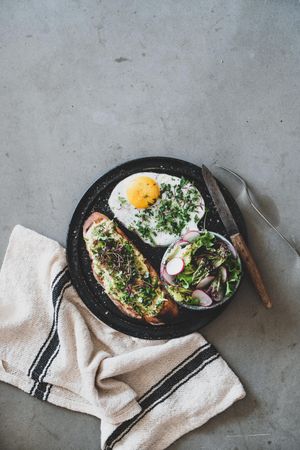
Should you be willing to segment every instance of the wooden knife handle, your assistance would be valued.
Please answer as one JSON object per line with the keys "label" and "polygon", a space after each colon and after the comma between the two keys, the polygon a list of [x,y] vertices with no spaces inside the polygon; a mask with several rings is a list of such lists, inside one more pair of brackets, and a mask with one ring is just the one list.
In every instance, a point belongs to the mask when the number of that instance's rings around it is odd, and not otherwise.
{"label": "wooden knife handle", "polygon": [[241,258],[245,264],[247,269],[256,288],[263,303],[266,308],[272,308],[272,302],[267,291],[257,266],[250,251],[245,242],[242,236],[238,233],[231,236],[232,243],[238,252]]}

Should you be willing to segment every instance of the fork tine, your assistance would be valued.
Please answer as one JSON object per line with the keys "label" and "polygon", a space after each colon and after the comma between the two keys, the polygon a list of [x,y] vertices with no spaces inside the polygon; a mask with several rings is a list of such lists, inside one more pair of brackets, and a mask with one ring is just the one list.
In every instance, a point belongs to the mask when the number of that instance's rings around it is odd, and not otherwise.
{"label": "fork tine", "polygon": [[300,258],[300,254],[297,249],[292,243],[292,242],[283,235],[265,216],[261,211],[254,203],[252,200],[251,195],[250,196],[251,191],[248,185],[244,179],[238,174],[232,170],[228,168],[222,166],[216,165],[216,167],[217,167],[228,172],[237,178],[242,183],[245,188],[246,194],[248,198],[249,202],[251,206],[256,212],[268,225],[268,226],[276,232],[290,247],[297,255]]}

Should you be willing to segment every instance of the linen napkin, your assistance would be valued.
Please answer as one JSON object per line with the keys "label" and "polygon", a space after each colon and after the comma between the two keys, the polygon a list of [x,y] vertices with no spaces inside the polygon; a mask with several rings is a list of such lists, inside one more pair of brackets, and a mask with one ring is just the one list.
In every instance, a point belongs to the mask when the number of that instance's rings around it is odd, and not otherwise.
{"label": "linen napkin", "polygon": [[58,243],[18,224],[12,232],[0,274],[0,380],[12,384],[35,397],[69,409],[93,415],[101,419],[101,448],[107,450],[162,450],[185,433],[201,425],[246,395],[239,380],[213,346],[198,333],[171,340],[158,341],[146,340],[130,337],[111,328],[95,317],[83,303],[72,286],[66,261],[65,250]]}

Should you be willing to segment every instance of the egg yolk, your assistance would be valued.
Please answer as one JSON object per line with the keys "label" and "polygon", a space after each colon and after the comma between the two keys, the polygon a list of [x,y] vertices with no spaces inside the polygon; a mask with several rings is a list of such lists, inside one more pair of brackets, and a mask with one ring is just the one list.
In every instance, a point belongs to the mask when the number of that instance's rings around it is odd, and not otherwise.
{"label": "egg yolk", "polygon": [[155,203],[158,198],[160,194],[160,190],[159,186],[154,179],[146,176],[140,176],[133,180],[127,190],[127,196],[128,200],[134,207],[139,209],[146,208],[150,206]]}

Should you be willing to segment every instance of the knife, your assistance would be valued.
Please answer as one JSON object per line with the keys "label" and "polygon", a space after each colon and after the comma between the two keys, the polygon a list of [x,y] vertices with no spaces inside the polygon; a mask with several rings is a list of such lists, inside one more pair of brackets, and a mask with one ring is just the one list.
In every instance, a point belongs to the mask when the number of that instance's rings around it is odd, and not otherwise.
{"label": "knife", "polygon": [[202,173],[205,183],[213,201],[227,232],[230,236],[230,238],[235,248],[238,252],[245,265],[263,303],[266,308],[272,308],[272,302],[261,276],[260,272],[249,249],[240,233],[237,225],[215,178],[206,166],[202,164]]}

